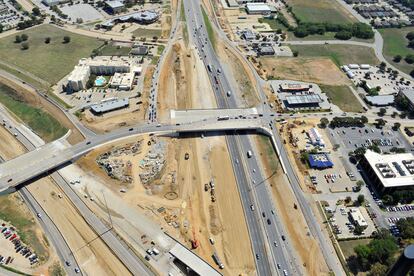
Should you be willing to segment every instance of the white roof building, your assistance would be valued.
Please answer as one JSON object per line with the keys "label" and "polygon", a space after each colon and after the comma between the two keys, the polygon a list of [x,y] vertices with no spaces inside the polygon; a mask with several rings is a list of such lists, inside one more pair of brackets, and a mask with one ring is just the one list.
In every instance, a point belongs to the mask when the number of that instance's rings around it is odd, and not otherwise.
{"label": "white roof building", "polygon": [[350,213],[351,218],[355,224],[356,224],[362,227],[367,227],[368,225],[367,221],[366,221],[361,212],[359,208],[352,208],[349,213]]}
{"label": "white roof building", "polygon": [[270,8],[267,4],[261,3],[247,3],[246,6],[247,13],[252,14],[269,14],[271,13],[271,9]]}
{"label": "white roof building", "polygon": [[387,154],[380,154],[370,150],[367,150],[364,156],[366,160],[370,166],[372,170],[380,181],[384,188],[390,188],[411,186],[414,185],[414,155],[411,153]]}

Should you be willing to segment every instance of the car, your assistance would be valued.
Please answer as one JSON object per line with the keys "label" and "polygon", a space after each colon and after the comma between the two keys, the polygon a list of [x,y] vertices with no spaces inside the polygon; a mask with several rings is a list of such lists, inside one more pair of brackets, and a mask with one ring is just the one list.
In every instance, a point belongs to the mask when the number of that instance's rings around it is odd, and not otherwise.
{"label": "car", "polygon": [[277,264],[277,268],[280,269],[281,269],[281,268],[280,264]]}
{"label": "car", "polygon": [[89,140],[86,144],[86,145],[90,145],[91,143]]}
{"label": "car", "polygon": [[253,212],[254,210],[254,206],[252,205],[250,205],[250,208]]}
{"label": "car", "polygon": [[75,273],[80,273],[80,269],[76,267],[75,270],[74,268]]}
{"label": "car", "polygon": [[268,219],[267,220],[268,225],[271,225],[271,221],[272,220]]}
{"label": "car", "polygon": [[286,239],[284,235],[281,236],[281,237],[284,242]]}
{"label": "car", "polygon": [[39,213],[37,213],[37,217],[40,218],[43,216]]}
{"label": "car", "polygon": [[266,217],[265,212],[262,212],[262,216],[265,217]]}
{"label": "car", "polygon": [[257,260],[261,259],[260,258],[258,254],[255,254]]}
{"label": "car", "polygon": [[129,131],[133,131],[133,128],[129,128]]}
{"label": "car", "polygon": [[278,245],[276,241],[274,241],[274,246],[277,247],[278,247]]}

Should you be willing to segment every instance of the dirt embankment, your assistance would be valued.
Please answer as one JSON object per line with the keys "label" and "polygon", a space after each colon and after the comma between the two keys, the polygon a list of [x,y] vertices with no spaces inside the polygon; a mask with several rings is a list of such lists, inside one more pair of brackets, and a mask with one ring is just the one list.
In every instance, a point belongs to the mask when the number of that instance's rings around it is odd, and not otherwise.
{"label": "dirt embankment", "polygon": [[35,91],[31,88],[16,81],[9,79],[0,76],[0,82],[10,87],[18,93],[18,96],[25,102],[35,107],[40,108],[46,112],[50,114],[57,120],[66,128],[71,130],[71,134],[68,138],[68,140],[71,144],[75,144],[83,140],[84,138],[83,136],[78,130],[60,109],[50,102],[42,97]]}

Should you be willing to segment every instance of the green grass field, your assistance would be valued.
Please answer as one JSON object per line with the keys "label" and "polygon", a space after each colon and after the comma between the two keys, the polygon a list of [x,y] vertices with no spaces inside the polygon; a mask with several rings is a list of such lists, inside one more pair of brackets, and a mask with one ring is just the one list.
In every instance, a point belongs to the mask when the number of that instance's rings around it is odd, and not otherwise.
{"label": "green grass field", "polygon": [[350,45],[290,45],[292,51],[298,51],[300,57],[327,57],[331,58],[336,65],[340,66],[344,64],[355,63],[365,63],[375,65],[379,64],[379,61],[376,57],[374,52],[371,48],[362,46]]}
{"label": "green grass field", "polygon": [[201,7],[202,8],[202,12],[204,21],[207,31],[209,38],[210,41],[214,49],[216,46],[216,42],[215,33],[210,21],[207,14],[204,9],[205,8]]}
{"label": "green grass field", "polygon": [[40,109],[27,104],[18,98],[17,94],[10,88],[4,85],[0,84],[0,103],[2,104],[25,123],[29,127],[42,138],[47,142],[52,141],[64,135],[68,130],[60,124],[56,119],[49,114],[44,111]]}
{"label": "green grass field", "polygon": [[[21,45],[15,42],[15,35],[8,36],[0,39],[0,60],[9,64],[15,65],[25,71],[27,71],[44,80],[52,84],[55,83],[69,73],[82,57],[88,57],[93,49],[103,44],[99,40],[76,34],[65,31],[51,25],[42,25],[29,30],[20,32],[29,35],[28,43],[30,48],[26,50],[21,50]],[[68,44],[62,43],[65,35],[70,36],[71,40]],[[52,41],[48,44],[44,43],[45,37],[50,37]]]}
{"label": "green grass field", "polygon": [[288,0],[289,6],[292,6],[292,11],[301,22],[307,22],[320,23],[324,22],[333,23],[345,23],[356,22],[356,17],[355,19],[352,15],[348,15],[346,10],[338,3],[336,1],[326,0]]}
{"label": "green grass field", "polygon": [[393,62],[393,57],[400,54],[403,58],[409,54],[414,54],[414,49],[407,47],[408,43],[406,36],[408,32],[414,31],[414,27],[406,27],[404,28],[399,28],[379,29],[380,32],[384,40],[384,55],[388,61],[401,70],[407,73],[414,69],[414,66],[408,64],[403,60],[398,63]]}
{"label": "green grass field", "polygon": [[104,56],[128,56],[131,50],[131,48],[129,47],[119,47],[114,45],[108,44],[109,45],[105,45],[99,49],[99,55]]}
{"label": "green grass field", "polygon": [[319,85],[323,92],[325,92],[332,102],[334,104],[338,106],[342,111],[347,112],[364,112],[362,105],[360,103],[356,97],[352,92],[349,87],[344,85],[342,86],[337,86]]}
{"label": "green grass field", "polygon": [[346,259],[347,258],[351,256],[356,254],[354,252],[354,247],[356,247],[358,245],[365,245],[369,243],[371,239],[356,239],[358,240],[339,241],[339,244],[343,253]]}

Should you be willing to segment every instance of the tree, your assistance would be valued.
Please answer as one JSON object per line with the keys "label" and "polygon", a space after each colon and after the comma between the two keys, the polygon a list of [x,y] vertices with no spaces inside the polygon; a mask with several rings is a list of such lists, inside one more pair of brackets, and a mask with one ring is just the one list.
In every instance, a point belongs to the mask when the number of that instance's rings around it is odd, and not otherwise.
{"label": "tree", "polygon": [[393,128],[395,130],[397,130],[401,127],[401,123],[397,122],[395,122]]}
{"label": "tree", "polygon": [[324,117],[320,119],[320,127],[323,128],[327,128],[325,127],[329,124],[329,120],[326,118]]}
{"label": "tree", "polygon": [[368,269],[370,264],[369,261],[369,257],[371,253],[371,249],[367,246],[369,245],[359,245],[354,248],[354,252],[356,253],[358,261],[362,268],[366,270]]}
{"label": "tree", "polygon": [[360,206],[361,205],[364,203],[365,199],[365,198],[363,194],[359,194],[357,200]]}
{"label": "tree", "polygon": [[293,55],[294,57],[298,57],[299,53],[296,49],[294,52],[293,50]]}
{"label": "tree", "polygon": [[385,71],[386,67],[386,63],[385,62],[381,62],[379,68],[383,71]]}
{"label": "tree", "polygon": [[16,35],[15,39],[15,43],[21,43],[22,41],[21,37],[19,36],[21,35]]}
{"label": "tree", "polygon": [[406,38],[410,41],[414,40],[414,31],[410,31],[412,32],[407,33]]}
{"label": "tree", "polygon": [[4,30],[4,25],[0,23],[0,32],[1,34]]}
{"label": "tree", "polygon": [[365,183],[361,180],[358,180],[356,183],[356,184],[358,187],[362,187],[364,184]]}
{"label": "tree", "polygon": [[348,31],[343,30],[343,31],[338,32],[335,34],[335,38],[342,40],[348,40],[352,38],[352,33]]}
{"label": "tree", "polygon": [[379,116],[384,116],[386,112],[386,109],[384,108],[380,108],[379,112],[378,113]]}
{"label": "tree", "polygon": [[365,116],[363,115],[360,117],[363,124],[369,123],[368,122],[368,118]]}
{"label": "tree", "polygon": [[34,7],[32,10],[32,14],[36,16],[38,16],[42,13],[40,13],[40,9],[38,7]]}
{"label": "tree", "polygon": [[385,276],[387,272],[388,268],[387,266],[378,262],[373,265],[372,265],[370,270],[368,274],[368,276]]}
{"label": "tree", "polygon": [[398,63],[399,62],[402,60],[402,56],[400,55],[396,55],[395,57],[394,55],[393,61]]}
{"label": "tree", "polygon": [[21,37],[22,41],[27,41],[28,39],[28,35],[26,34],[22,34]]}
{"label": "tree", "polygon": [[345,199],[345,203],[348,204],[351,202],[352,198],[349,196],[348,195]]}
{"label": "tree", "polygon": [[414,48],[414,39],[412,42],[411,40],[408,44],[409,49],[410,48]]}
{"label": "tree", "polygon": [[414,237],[414,218],[412,217],[407,217],[407,219],[403,220],[398,220],[396,224],[399,230],[400,230],[401,236],[404,239],[413,239]]}
{"label": "tree", "polygon": [[379,119],[375,119],[377,127],[380,128],[382,128],[384,125],[385,127],[386,121],[380,118]]}
{"label": "tree", "polygon": [[405,61],[409,64],[413,64],[414,62],[414,55],[412,54],[410,54],[405,57]]}
{"label": "tree", "polygon": [[383,196],[382,200],[385,205],[392,205],[394,202],[394,200],[392,196],[387,194]]}
{"label": "tree", "polygon": [[410,73],[410,76],[414,78],[414,71],[413,69]]}
{"label": "tree", "polygon": [[26,42],[25,42],[21,44],[21,48],[22,50],[26,50],[29,49],[29,44]]}
{"label": "tree", "polygon": [[67,42],[68,44],[71,40],[70,36],[64,36],[63,41],[63,43],[67,44]]}
{"label": "tree", "polygon": [[51,39],[50,37],[46,37],[45,39],[45,43],[48,44],[50,43]]}

